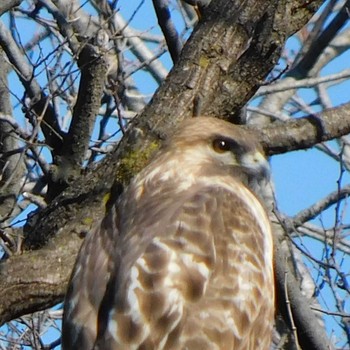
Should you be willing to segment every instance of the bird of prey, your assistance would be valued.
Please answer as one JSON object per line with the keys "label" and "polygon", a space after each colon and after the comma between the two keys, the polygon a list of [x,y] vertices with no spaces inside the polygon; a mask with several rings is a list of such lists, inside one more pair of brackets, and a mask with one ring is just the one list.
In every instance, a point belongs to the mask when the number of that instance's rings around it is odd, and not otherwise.
{"label": "bird of prey", "polygon": [[272,237],[269,219],[258,191],[260,186],[268,180],[269,167],[256,137],[246,130],[216,118],[198,117],[184,122],[148,165],[131,182],[104,218],[85,238],[72,274],[65,302],[63,326],[63,349],[97,350],[140,349],[213,350],[218,349],[269,350],[274,316],[274,284],[272,258]]}

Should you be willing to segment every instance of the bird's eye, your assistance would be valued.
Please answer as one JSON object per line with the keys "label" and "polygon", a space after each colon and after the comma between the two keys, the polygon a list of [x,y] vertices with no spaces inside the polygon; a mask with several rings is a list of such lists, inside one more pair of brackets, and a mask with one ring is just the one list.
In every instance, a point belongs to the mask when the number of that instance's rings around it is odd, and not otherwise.
{"label": "bird's eye", "polygon": [[231,150],[231,144],[227,140],[221,139],[215,139],[213,142],[213,149],[218,153],[223,153]]}

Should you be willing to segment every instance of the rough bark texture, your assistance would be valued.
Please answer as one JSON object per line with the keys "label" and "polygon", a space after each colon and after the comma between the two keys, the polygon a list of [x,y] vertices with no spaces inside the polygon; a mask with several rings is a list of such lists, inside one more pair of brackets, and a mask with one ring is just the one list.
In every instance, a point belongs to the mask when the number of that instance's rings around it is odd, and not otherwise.
{"label": "rough bark texture", "polygon": [[47,308],[63,300],[66,289],[69,275],[75,260],[75,257],[81,244],[81,240],[78,236],[65,234],[55,238],[46,247],[36,251],[27,252],[22,255],[17,255],[10,258],[4,263],[0,264],[0,278],[1,282],[0,295],[0,325],[5,322],[28,313],[35,312],[41,309]]}

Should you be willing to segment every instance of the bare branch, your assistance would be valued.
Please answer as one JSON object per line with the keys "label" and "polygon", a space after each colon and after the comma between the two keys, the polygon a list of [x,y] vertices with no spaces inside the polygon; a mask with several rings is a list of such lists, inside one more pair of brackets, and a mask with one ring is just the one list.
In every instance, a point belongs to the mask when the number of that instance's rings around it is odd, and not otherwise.
{"label": "bare branch", "polygon": [[333,205],[337,203],[350,195],[350,186],[346,186],[338,190],[333,192],[328,195],[320,201],[316,203],[312,206],[300,212],[292,218],[293,224],[296,228],[306,222],[311,220],[328,208]]}
{"label": "bare branch", "polygon": [[42,91],[40,86],[34,77],[34,72],[32,67],[28,63],[19,47],[18,47],[11,34],[4,24],[0,20],[0,44],[20,79],[29,96],[32,100],[32,105],[37,115],[40,116],[44,112],[44,122],[42,125],[42,129],[45,134],[47,144],[51,146],[55,150],[61,146],[64,135],[61,131],[59,126],[53,109],[47,102],[47,98]]}
{"label": "bare branch", "polygon": [[163,0],[153,0],[153,4],[157,15],[158,21],[163,33],[171,56],[174,63],[178,61],[182,48],[182,44],[180,40],[177,32],[172,21],[171,22],[171,17],[169,9],[167,3]]}
{"label": "bare branch", "polygon": [[295,68],[297,70],[300,72],[309,72],[318,58],[319,56],[328,45],[330,41],[334,38],[337,33],[345,24],[349,20],[349,15],[350,1],[346,1],[342,8],[332,20],[324,31],[320,35],[317,39],[313,41],[309,48],[308,53],[300,60]]}
{"label": "bare branch", "polygon": [[131,28],[127,24],[120,14],[115,13],[113,19],[117,28],[121,31],[126,39],[130,49],[137,58],[142,62],[149,62],[148,69],[150,73],[157,83],[160,84],[163,82],[168,73],[168,72],[164,67],[159,61],[154,59],[155,55],[151,52],[143,42],[137,35],[137,30],[136,32]]}
{"label": "bare branch", "polygon": [[284,319],[288,320],[288,315],[287,304],[285,298],[285,288],[287,288],[287,293],[290,303],[291,312],[298,336],[299,343],[302,349],[315,350],[328,350],[333,349],[332,345],[328,340],[323,329],[319,326],[318,321],[312,311],[308,302],[302,294],[299,288],[299,284],[288,265],[292,259],[288,250],[281,241],[276,241],[274,254],[275,256],[275,268],[276,284],[278,299],[278,309],[284,315]]}
{"label": "bare branch", "polygon": [[350,69],[345,69],[340,73],[332,74],[322,77],[308,78],[297,80],[292,83],[289,81],[282,80],[277,82],[278,83],[265,86],[260,88],[254,97],[259,97],[263,95],[295,89],[311,87],[321,84],[332,82],[337,82],[339,83],[350,77]]}
{"label": "bare branch", "polygon": [[19,147],[15,126],[11,123],[1,119],[1,115],[7,114],[13,121],[11,114],[10,96],[9,93],[7,76],[9,72],[9,67],[7,63],[4,59],[4,55],[1,51],[0,58],[0,190],[0,222],[2,223],[11,217],[10,215],[14,209],[22,184],[24,175],[24,163],[22,154],[24,150],[18,152]]}

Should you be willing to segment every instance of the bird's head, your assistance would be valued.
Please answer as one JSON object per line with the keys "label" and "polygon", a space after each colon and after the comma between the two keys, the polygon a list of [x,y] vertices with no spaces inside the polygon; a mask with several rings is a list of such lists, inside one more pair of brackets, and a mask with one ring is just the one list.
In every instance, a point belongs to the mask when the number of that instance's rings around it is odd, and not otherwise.
{"label": "bird's head", "polygon": [[256,190],[255,185],[259,182],[264,181],[268,182],[270,175],[270,167],[263,150],[257,139],[257,135],[252,132],[224,121],[215,118],[203,117],[199,117],[185,121],[179,128],[169,142],[171,148],[177,152],[181,153],[188,163],[208,165],[217,168],[218,167],[235,175],[240,177],[252,190]]}
{"label": "bird's head", "polygon": [[185,120],[157,153],[151,162],[136,178],[133,182],[133,186],[137,188],[137,193],[142,194],[146,188],[154,192],[161,182],[167,183],[171,186],[176,186],[179,191],[185,191],[193,185],[201,181],[211,181],[216,176],[230,176],[243,183],[265,202],[271,202],[270,168],[261,146],[258,141],[258,137],[252,132],[219,119],[207,117],[199,117]]}

